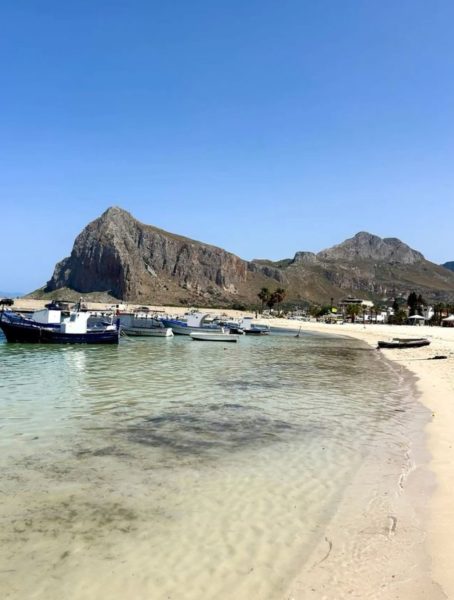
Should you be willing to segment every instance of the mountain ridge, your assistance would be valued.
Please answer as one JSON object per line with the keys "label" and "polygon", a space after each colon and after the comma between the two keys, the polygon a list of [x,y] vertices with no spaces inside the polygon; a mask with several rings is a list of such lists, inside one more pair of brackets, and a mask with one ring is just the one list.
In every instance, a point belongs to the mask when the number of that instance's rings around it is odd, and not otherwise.
{"label": "mountain ridge", "polygon": [[425,259],[423,255],[397,238],[383,238],[363,231],[339,244],[316,253],[307,251],[297,251],[292,259],[273,261],[265,259],[245,260],[219,247],[201,242],[142,223],[125,210],[115,206],[109,208],[99,217],[87,225],[76,238],[70,256],[56,264],[53,275],[43,290],[47,294],[57,293],[60,289],[73,290],[81,294],[102,293],[127,301],[211,305],[230,305],[241,302],[252,303],[257,301],[257,293],[261,287],[285,287],[290,302],[325,302],[351,294],[374,298],[379,297],[403,295],[414,289],[434,300],[454,297],[454,273]]}

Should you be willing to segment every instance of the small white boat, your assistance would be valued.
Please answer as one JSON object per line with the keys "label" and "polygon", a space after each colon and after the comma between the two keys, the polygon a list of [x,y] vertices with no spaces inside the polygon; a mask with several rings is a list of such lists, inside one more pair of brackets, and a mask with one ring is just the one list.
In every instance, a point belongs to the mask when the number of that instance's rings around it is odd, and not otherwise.
{"label": "small white boat", "polygon": [[128,336],[162,337],[169,337],[173,336],[172,328],[168,327],[165,327],[162,322],[150,315],[142,313],[122,313],[120,317],[121,330]]}
{"label": "small white boat", "polygon": [[161,327],[146,328],[138,327],[122,327],[122,331],[129,336],[154,337],[173,337],[173,333],[171,328]]}
{"label": "small white boat", "polygon": [[243,317],[239,324],[240,328],[243,330],[246,335],[266,335],[270,333],[270,327],[267,325],[259,325],[252,322],[252,317]]}
{"label": "small white boat", "polygon": [[224,331],[216,332],[206,332],[208,331],[199,332],[191,331],[190,336],[193,340],[200,341],[226,342],[237,342],[239,338],[239,335],[229,333]]}

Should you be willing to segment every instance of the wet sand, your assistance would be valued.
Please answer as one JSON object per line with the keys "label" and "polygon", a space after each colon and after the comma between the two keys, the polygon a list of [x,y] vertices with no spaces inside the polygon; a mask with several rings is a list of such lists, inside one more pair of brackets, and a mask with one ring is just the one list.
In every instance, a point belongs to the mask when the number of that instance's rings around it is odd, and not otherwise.
{"label": "wet sand", "polygon": [[[432,341],[430,346],[412,349],[379,351],[403,373],[409,370],[414,376],[419,399],[431,412],[431,421],[414,432],[411,473],[402,480],[404,484],[401,490],[397,489],[396,508],[400,505],[401,521],[389,517],[388,530],[377,543],[368,569],[364,563],[364,556],[359,552],[355,560],[363,565],[349,570],[348,562],[354,558],[353,553],[341,548],[339,571],[346,570],[347,580],[334,591],[332,585],[341,583],[332,580],[333,564],[328,568],[326,555],[330,545],[325,539],[291,588],[288,599],[357,597],[398,598],[402,600],[454,598],[454,572],[451,567],[454,553],[454,472],[451,465],[454,448],[454,328],[351,324],[335,325],[309,322],[301,323],[303,330],[354,337],[376,347],[378,340],[386,340],[392,337],[427,337]],[[277,319],[265,321],[272,325],[295,328],[295,322]],[[358,517],[367,528],[367,509],[358,505]],[[428,360],[437,355],[447,356],[445,360]],[[327,530],[328,541],[331,528],[335,528],[336,518]],[[355,498],[346,497],[344,503],[354,502]],[[389,568],[381,570],[379,566],[387,562]],[[339,523],[344,509],[342,505],[339,510]],[[381,523],[382,531],[386,531],[386,523]],[[399,536],[404,541],[405,545],[399,544]],[[347,579],[355,575],[353,582]],[[373,478],[373,471],[367,474]]]}

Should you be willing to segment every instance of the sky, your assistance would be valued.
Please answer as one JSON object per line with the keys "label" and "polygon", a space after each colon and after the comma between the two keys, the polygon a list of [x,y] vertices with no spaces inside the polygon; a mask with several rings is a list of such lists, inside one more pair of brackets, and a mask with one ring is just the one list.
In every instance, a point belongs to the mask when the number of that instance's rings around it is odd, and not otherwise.
{"label": "sky", "polygon": [[398,237],[436,263],[454,259],[453,228],[454,196],[454,2],[431,0],[329,0],[168,0],[66,0],[2,0],[0,7],[0,253],[0,290],[30,291],[43,285],[51,276],[56,262],[69,255],[76,235],[111,204],[123,207],[144,223],[222,247],[246,259],[291,257],[299,250],[319,251],[364,230],[385,237]]}

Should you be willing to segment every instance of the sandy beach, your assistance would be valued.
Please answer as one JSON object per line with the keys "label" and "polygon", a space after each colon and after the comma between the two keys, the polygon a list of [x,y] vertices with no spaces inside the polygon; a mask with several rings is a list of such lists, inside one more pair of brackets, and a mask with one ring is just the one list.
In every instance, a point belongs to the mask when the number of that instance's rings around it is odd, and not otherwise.
{"label": "sandy beach", "polygon": [[[454,598],[454,573],[452,569],[452,557],[454,553],[454,472],[452,468],[452,457],[454,445],[454,414],[452,403],[454,396],[454,328],[350,324],[335,325],[307,322],[301,324],[304,331],[309,331],[354,337],[376,347],[378,340],[386,340],[395,336],[404,337],[427,337],[432,341],[428,347],[400,350],[379,350],[401,370],[406,369],[414,374],[420,401],[432,412],[432,418],[425,431],[420,432],[422,440],[425,432],[429,456],[416,457],[416,462],[428,460],[428,465],[416,465],[416,469],[422,469],[413,486],[409,478],[408,485],[407,509],[416,504],[424,525],[424,542],[430,558],[430,577],[435,587],[426,581],[427,593],[417,573],[388,594],[379,597],[389,598],[430,598],[439,597]],[[294,327],[296,322],[276,319],[265,321],[272,325]],[[307,597],[301,586],[295,586],[289,598],[303,598]],[[447,356],[446,360],[428,360],[437,355]],[[320,548],[321,553],[326,553],[326,549]],[[309,582],[306,577],[304,590]],[[390,552],[388,545],[384,551]],[[364,576],[374,576],[365,572]],[[434,474],[434,483],[430,478]],[[425,472],[428,466],[430,473]]]}

